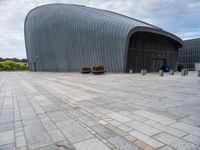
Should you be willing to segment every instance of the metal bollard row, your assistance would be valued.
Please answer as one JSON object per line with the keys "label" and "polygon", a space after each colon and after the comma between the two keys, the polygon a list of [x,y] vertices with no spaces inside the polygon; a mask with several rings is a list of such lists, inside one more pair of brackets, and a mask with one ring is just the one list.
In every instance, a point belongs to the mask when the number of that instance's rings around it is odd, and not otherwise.
{"label": "metal bollard row", "polygon": [[[181,72],[181,76],[185,76],[188,75],[188,70],[187,69],[183,69]],[[141,71],[141,75],[146,75],[147,74],[147,70],[146,69],[142,69]],[[164,74],[163,70],[159,70],[159,76],[164,76]],[[170,75],[174,75],[174,71],[172,68],[170,71]],[[133,70],[131,68],[129,71],[130,74],[133,74]],[[198,77],[200,77],[200,70],[197,71]]]}

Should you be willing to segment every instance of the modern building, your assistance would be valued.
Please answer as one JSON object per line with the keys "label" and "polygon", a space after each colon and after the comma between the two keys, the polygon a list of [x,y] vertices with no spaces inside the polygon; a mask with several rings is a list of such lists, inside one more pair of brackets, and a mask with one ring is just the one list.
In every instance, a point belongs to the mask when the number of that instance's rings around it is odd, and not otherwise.
{"label": "modern building", "polygon": [[146,69],[149,72],[157,71],[163,64],[167,63],[172,68],[176,68],[178,57],[178,50],[183,44],[182,40],[176,36],[160,28],[133,18],[128,17],[117,13],[79,5],[67,4],[50,4],[48,5],[40,6],[30,11],[26,17],[25,22],[25,39],[26,49],[30,70],[47,71],[79,71],[80,67],[85,66],[91,66],[100,64],[103,65],[108,72],[128,72],[131,68],[134,72],[138,72],[142,69]]}
{"label": "modern building", "polygon": [[195,39],[185,40],[182,48],[180,49],[179,54],[179,62],[180,64],[184,64],[187,68],[189,70],[195,70],[195,65],[196,63],[196,68],[198,68],[198,64],[200,63],[200,38]]}
{"label": "modern building", "polygon": [[200,62],[193,64],[195,65],[194,70],[199,71],[200,69]]}

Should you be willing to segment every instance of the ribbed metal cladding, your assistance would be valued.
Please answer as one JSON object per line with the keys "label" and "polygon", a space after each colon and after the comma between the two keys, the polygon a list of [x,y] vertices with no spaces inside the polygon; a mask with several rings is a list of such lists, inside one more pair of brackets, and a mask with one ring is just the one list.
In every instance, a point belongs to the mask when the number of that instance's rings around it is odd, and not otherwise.
{"label": "ribbed metal cladding", "polygon": [[[41,6],[30,11],[27,16],[25,22],[25,39],[27,55],[31,71],[35,69],[33,64],[35,63],[38,71],[78,71],[83,66],[91,66],[99,64],[103,65],[108,72],[125,72],[127,47],[130,34],[137,27],[142,27],[163,32],[163,34],[168,34],[159,28],[149,24],[115,13],[98,9],[78,5],[64,4],[51,4],[47,5]],[[165,35],[171,37],[172,35]]]}

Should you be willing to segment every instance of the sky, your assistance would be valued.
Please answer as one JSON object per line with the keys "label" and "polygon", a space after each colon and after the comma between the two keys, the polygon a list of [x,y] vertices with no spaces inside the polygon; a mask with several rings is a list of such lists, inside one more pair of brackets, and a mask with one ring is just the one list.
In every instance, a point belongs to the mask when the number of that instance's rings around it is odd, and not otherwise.
{"label": "sky", "polygon": [[0,57],[7,58],[14,58],[12,57],[21,58],[26,58],[25,46],[24,37],[24,20],[28,12],[35,7],[46,4],[53,3],[68,3],[79,4],[102,9],[108,10],[120,13],[143,21],[150,23],[159,27],[178,36],[184,40],[187,39],[196,38],[200,37],[200,0],[0,0]]}

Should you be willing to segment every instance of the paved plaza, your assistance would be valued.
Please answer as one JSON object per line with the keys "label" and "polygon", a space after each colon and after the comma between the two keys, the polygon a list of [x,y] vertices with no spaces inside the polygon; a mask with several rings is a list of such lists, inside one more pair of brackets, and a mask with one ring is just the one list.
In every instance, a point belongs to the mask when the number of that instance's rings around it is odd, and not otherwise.
{"label": "paved plaza", "polygon": [[159,77],[158,74],[148,74],[144,76],[137,74],[125,74],[85,75],[78,73],[16,72],[0,72],[0,150],[25,150],[29,149],[50,150],[150,150],[200,150],[200,77],[197,77],[197,72],[189,72],[189,76],[181,76],[178,72],[173,76],[165,73],[163,77]]}

